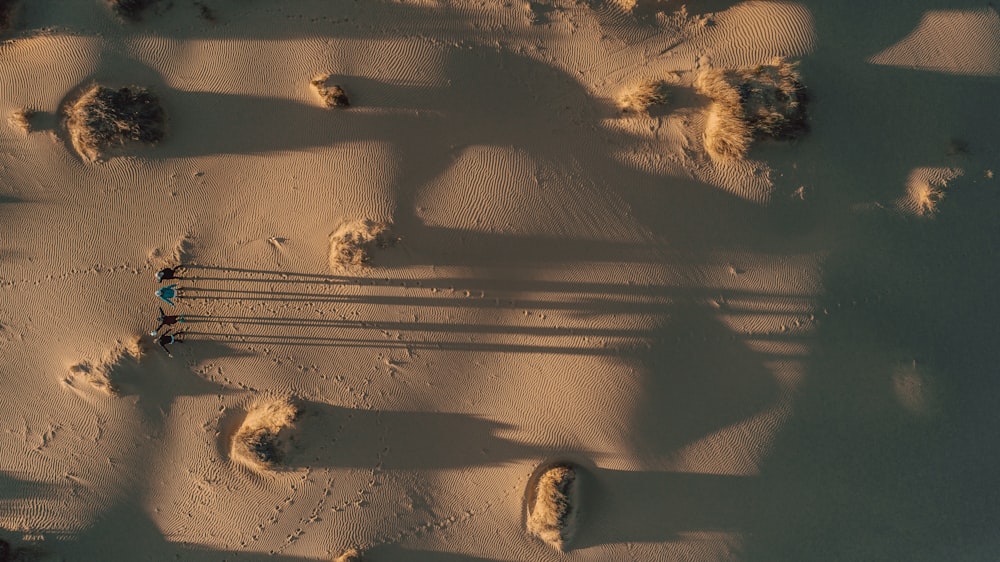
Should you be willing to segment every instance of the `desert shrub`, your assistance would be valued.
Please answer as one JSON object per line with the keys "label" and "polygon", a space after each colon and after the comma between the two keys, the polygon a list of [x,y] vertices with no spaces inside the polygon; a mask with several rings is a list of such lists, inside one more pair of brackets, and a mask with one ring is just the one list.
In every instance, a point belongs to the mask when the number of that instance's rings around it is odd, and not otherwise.
{"label": "desert shrub", "polygon": [[281,437],[282,430],[290,428],[300,412],[298,407],[288,398],[280,398],[255,405],[248,412],[246,417],[233,437],[231,447],[231,456],[255,468],[270,469],[283,460],[283,443]]}
{"label": "desert shrub", "polygon": [[618,105],[623,113],[642,114],[648,113],[651,107],[667,103],[667,97],[665,85],[662,81],[654,80],[649,80],[640,83],[625,91],[621,95],[618,100]]}
{"label": "desert shrub", "polygon": [[31,121],[37,113],[33,109],[24,108],[15,111],[8,117],[11,124],[25,133],[29,133],[33,131]]}
{"label": "desert shrub", "polygon": [[98,160],[106,150],[133,142],[153,144],[163,139],[165,115],[157,97],[146,89],[136,86],[131,86],[114,89],[95,84],[85,91],[76,101],[69,105],[66,111],[66,127],[74,147],[81,156],[90,161]]}
{"label": "desert shrub", "polygon": [[385,248],[394,244],[397,240],[389,233],[389,224],[365,219],[346,223],[333,232],[330,237],[330,243],[329,262],[331,269],[336,270],[346,267],[363,265],[371,259],[371,251],[375,248]]}
{"label": "desert shrub", "polygon": [[310,83],[321,100],[327,108],[342,107],[348,107],[350,104],[347,96],[341,85],[331,83],[332,76],[328,74],[322,74],[313,78]]}
{"label": "desert shrub", "polygon": [[730,159],[744,156],[752,140],[763,138],[786,139],[797,137],[806,130],[806,93],[795,64],[776,58],[771,64],[733,70],[714,69],[703,72],[698,78],[695,85],[698,90],[712,100],[708,110],[705,134],[705,148],[713,158]]}
{"label": "desert shrub", "polygon": [[574,534],[576,522],[578,496],[576,487],[577,475],[573,466],[561,464],[546,469],[539,477],[533,489],[529,491],[527,526],[529,533],[538,537],[551,546],[561,551],[565,551]]}

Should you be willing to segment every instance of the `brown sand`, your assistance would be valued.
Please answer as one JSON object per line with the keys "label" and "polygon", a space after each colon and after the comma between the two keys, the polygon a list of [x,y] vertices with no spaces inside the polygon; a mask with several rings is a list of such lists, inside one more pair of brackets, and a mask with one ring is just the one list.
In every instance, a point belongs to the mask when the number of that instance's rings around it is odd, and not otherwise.
{"label": "brown sand", "polygon": [[[579,561],[993,560],[996,552],[996,416],[998,199],[1000,18],[988,2],[701,1],[616,1],[329,0],[160,2],[127,22],[102,1],[21,2],[16,26],[0,37],[0,536],[56,560],[329,561],[350,544],[369,559],[446,562]],[[808,133],[791,142],[758,140],[745,150],[738,130],[731,149],[705,149],[713,101],[696,92],[698,75],[768,66],[775,57],[796,62],[809,94]],[[139,85],[158,96],[168,120],[162,140],[78,151],[60,126],[65,105],[90,84]],[[551,457],[585,467],[586,497],[566,553],[525,532],[527,475]],[[148,338],[141,362],[121,350],[127,334],[149,332],[159,308],[188,317],[171,359]],[[619,91],[652,79],[669,82],[670,101],[638,116],[622,116]],[[172,308],[154,298],[156,269],[181,262],[185,296]],[[268,430],[289,446],[282,462],[262,471],[250,446]],[[308,81],[319,71],[330,75],[354,103],[329,110]],[[250,420],[249,406],[290,394],[303,411],[292,429],[287,408]],[[6,119],[25,107],[36,111],[28,135]],[[398,248],[379,249],[377,225],[391,223]],[[341,222],[370,219],[332,237]]]}

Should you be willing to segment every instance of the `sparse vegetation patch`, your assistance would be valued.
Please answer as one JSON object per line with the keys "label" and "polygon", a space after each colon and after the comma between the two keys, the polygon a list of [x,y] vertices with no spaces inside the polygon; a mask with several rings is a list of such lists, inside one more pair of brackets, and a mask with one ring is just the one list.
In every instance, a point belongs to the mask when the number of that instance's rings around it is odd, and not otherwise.
{"label": "sparse vegetation patch", "polygon": [[743,157],[753,140],[762,138],[785,139],[795,138],[806,130],[806,93],[795,64],[776,58],[771,64],[735,70],[714,69],[703,72],[696,82],[696,88],[712,100],[708,110],[705,134],[705,147],[711,157],[718,159],[730,159]]}
{"label": "sparse vegetation patch", "polygon": [[618,105],[622,112],[628,114],[648,114],[651,107],[665,104],[668,100],[664,81],[648,80],[638,84],[624,91],[620,96],[618,100]]}

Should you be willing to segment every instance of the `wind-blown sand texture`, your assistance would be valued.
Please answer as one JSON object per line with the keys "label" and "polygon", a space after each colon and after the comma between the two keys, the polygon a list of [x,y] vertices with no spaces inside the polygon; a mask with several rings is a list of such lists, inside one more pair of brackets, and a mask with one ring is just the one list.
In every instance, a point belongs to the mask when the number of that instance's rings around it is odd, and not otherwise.
{"label": "wind-blown sand texture", "polygon": [[528,532],[537,537],[557,550],[563,551],[567,550],[576,530],[576,521],[580,502],[576,470],[570,465],[558,465],[546,469],[538,477],[533,489],[529,492],[527,520],[526,524]]}
{"label": "wind-blown sand texture", "polygon": [[[352,546],[368,560],[425,562],[786,561],[972,561],[1000,559],[996,467],[1000,466],[998,380],[1000,149],[1000,15],[988,1],[670,0],[180,0],[155,2],[131,22],[104,0],[21,0],[12,26],[0,37],[0,538],[52,561],[329,562]],[[807,132],[789,143],[736,134],[732,159],[714,159],[706,145],[713,101],[695,85],[705,73],[771,73],[774,58],[795,62],[808,93]],[[65,128],[65,109],[92,85],[146,87],[163,108],[163,139],[78,152]],[[564,553],[526,532],[528,476],[553,458],[574,465],[585,487],[575,532]],[[276,396],[294,396],[301,415],[278,434],[283,459],[268,469],[249,467],[230,451],[249,409]],[[639,114],[622,114],[619,94],[649,80],[663,80],[670,99]],[[186,319],[169,327],[183,338],[166,353],[150,338],[160,308]],[[350,97],[350,108],[328,108],[309,82],[321,72]],[[185,294],[170,307],[153,292],[174,281]],[[369,244],[378,224],[391,224],[390,250]],[[141,361],[123,350],[130,334],[144,334]],[[156,270],[180,264],[180,280],[157,283]],[[30,108],[30,135],[8,117]],[[734,78],[725,91],[752,99]]]}

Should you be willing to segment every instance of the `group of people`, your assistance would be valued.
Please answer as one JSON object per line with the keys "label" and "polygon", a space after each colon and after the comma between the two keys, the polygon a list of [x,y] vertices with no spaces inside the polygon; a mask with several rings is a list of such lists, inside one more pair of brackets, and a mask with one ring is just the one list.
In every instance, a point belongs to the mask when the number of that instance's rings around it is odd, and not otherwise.
{"label": "group of people", "polygon": [[[174,343],[182,343],[181,332],[171,332],[172,326],[186,321],[184,315],[167,315],[160,305],[158,320],[159,324],[150,334],[166,352],[168,356],[173,357],[167,346]],[[175,306],[173,300],[181,297],[181,289],[176,282],[166,286],[161,287],[155,291],[155,295],[171,307]],[[179,279],[178,274],[179,270],[183,269],[183,266],[176,266],[172,268],[164,268],[157,272],[155,276],[158,282],[169,280]],[[164,328],[168,329],[162,334],[158,333]]]}

